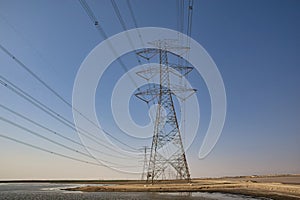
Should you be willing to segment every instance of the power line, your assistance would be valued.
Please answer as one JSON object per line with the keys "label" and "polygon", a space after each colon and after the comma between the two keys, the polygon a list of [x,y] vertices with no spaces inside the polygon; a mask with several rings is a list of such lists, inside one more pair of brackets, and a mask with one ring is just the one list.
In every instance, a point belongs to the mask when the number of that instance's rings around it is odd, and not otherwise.
{"label": "power line", "polygon": [[[125,1],[127,2],[127,5],[129,9],[131,17],[132,17],[134,24],[135,28],[138,28],[139,27],[135,16],[131,5],[130,0]],[[140,32],[139,29],[137,29],[138,35],[141,41],[141,43],[144,47],[145,45],[143,44],[145,44],[143,40]]]}
{"label": "power line", "polygon": [[179,32],[183,33],[184,25],[184,0],[177,0],[177,19],[178,17],[177,22],[177,27]]}
{"label": "power line", "polygon": [[127,28],[125,23],[122,17],[119,9],[115,1],[113,0],[111,0],[111,3],[115,12],[116,15],[123,29],[123,30],[127,30]]}
{"label": "power line", "polygon": [[56,76],[58,76],[58,75],[57,71],[53,68],[52,64],[49,63],[41,53],[33,44],[33,43],[28,40],[15,26],[11,23],[10,22],[6,17],[1,14],[0,15],[0,19],[2,19],[9,28],[25,42],[26,46],[28,46],[34,52],[32,53],[39,57],[41,61],[51,68],[52,71],[56,73]]}
{"label": "power line", "polygon": [[[104,132],[104,133],[120,143],[136,151],[137,151],[137,149],[123,142],[108,132],[104,130],[80,112],[75,108],[66,100],[53,89],[29,68],[4,47],[0,44],[0,48],[10,57],[16,62],[30,74],[43,85],[49,90],[62,101],[73,110],[79,114],[95,126],[95,127]],[[79,128],[80,130],[80,127],[76,127]],[[64,120],[67,121],[69,120]]]}
{"label": "power line", "polygon": [[188,19],[187,34],[190,38],[191,37],[192,25],[193,8],[193,0],[189,0],[188,9]]}
{"label": "power line", "polygon": [[[37,121],[32,120],[25,116],[1,104],[0,105],[1,108],[6,110],[23,119],[45,130],[64,139],[73,143],[81,146],[86,148],[97,152],[100,153],[104,154],[108,156],[111,156],[123,159],[129,159],[127,158],[118,156],[101,151],[100,151],[97,149],[84,145],[83,144],[72,139],[68,137],[64,136],[64,134],[60,133],[49,128],[41,124],[36,122]],[[95,159],[97,158],[92,157]]]}
{"label": "power line", "polygon": [[[94,14],[92,10],[89,6],[85,0],[79,0],[80,3],[82,7],[85,11],[86,13],[89,17],[91,21],[94,25],[105,41],[108,37],[106,33],[102,27],[98,20]],[[125,72],[126,74],[130,79],[137,89],[139,91],[140,89],[137,84],[129,73],[126,73],[128,70],[124,63],[123,62],[120,57],[117,57],[117,55],[116,51],[109,40],[107,40],[109,47],[113,53],[117,58],[117,60]],[[113,1],[111,1],[111,2],[119,20],[125,32],[127,30],[126,25],[123,19],[115,2]],[[129,40],[131,47],[131,48],[135,49],[131,40],[131,39],[127,33],[126,35]],[[139,64],[141,62],[137,55],[135,54],[138,61]],[[140,34],[139,35],[142,43],[143,45],[143,42]],[[138,150],[135,148],[133,148],[130,146],[131,149]],[[135,21],[135,25],[137,26],[136,19]],[[107,131],[102,130],[105,132]],[[120,142],[123,144],[125,143]],[[118,140],[117,140],[117,141],[121,142]],[[133,11],[132,14],[133,16]]]}
{"label": "power line", "polygon": [[[127,0],[127,5],[129,9],[131,17],[134,23],[134,25],[136,29],[141,42],[142,46],[145,46],[145,44],[142,37],[140,32],[138,28],[139,27],[133,10],[132,6],[130,2],[130,0]],[[150,83],[149,85],[150,80],[154,77],[149,78],[151,79],[147,79],[148,85],[147,83],[148,89],[150,89]],[[148,102],[147,104],[148,110],[150,110],[150,106]],[[151,118],[154,119],[152,112],[150,112]],[[146,59],[149,65],[150,63],[150,59],[148,59],[150,58]],[[139,57],[137,51],[135,51],[136,56]],[[148,54],[146,52],[146,54],[148,58]],[[139,90],[140,92],[140,87]],[[146,70],[145,68],[144,70]],[[139,61],[139,58],[138,59]]]}
{"label": "power line", "polygon": [[23,63],[10,52],[0,44],[0,48],[10,57],[23,68],[31,75],[36,79],[44,86],[49,90],[62,101],[69,106],[73,107],[72,106],[69,102],[68,102],[60,95],[53,89],[47,84],[38,76]]}
{"label": "power line", "polygon": [[15,93],[29,102],[38,108],[54,118],[63,124],[75,131],[77,131],[83,135],[84,135],[89,138],[93,141],[97,141],[100,140],[101,142],[101,139],[96,137],[92,134],[89,133],[87,134],[94,138],[91,138],[75,128],[75,124],[65,118],[64,117],[36,99],[29,94],[12,83],[2,76],[0,75],[0,84],[1,84]]}
{"label": "power line", "polygon": [[135,17],[133,10],[131,5],[130,0],[128,0],[126,1],[130,12],[132,18],[135,26],[137,28],[138,27],[136,18]]}
{"label": "power line", "polygon": [[72,160],[80,162],[87,164],[95,165],[97,166],[112,167],[116,167],[114,166],[110,166],[93,162],[88,161],[80,159],[74,157],[59,153],[52,151],[49,150],[41,147],[30,144],[14,138],[0,134],[0,137],[5,138],[5,139],[13,141],[17,143],[22,144],[29,147],[42,151],[55,155]]}
{"label": "power line", "polygon": [[57,142],[42,135],[25,127],[20,125],[20,124],[15,123],[5,118],[1,117],[0,116],[0,120],[10,124],[23,130],[31,134],[48,141],[52,143],[67,149],[72,151],[83,155],[90,158],[94,158],[89,155],[85,153],[75,149],[67,146],[59,142]]}
{"label": "power line", "polygon": [[[136,149],[121,141],[116,138],[109,133],[105,131],[75,108],[65,99],[51,87],[38,76],[29,68],[12,54],[0,44],[0,48],[14,60],[30,74],[36,79],[44,86],[56,96],[73,110],[78,113],[91,123],[101,130],[106,134],[122,144],[132,149],[136,150]],[[26,100],[31,101],[35,104],[40,106],[44,108],[49,111],[52,115],[57,117],[58,119],[63,121],[73,127],[72,129],[76,131],[75,124],[63,117],[59,114],[43,104],[38,101],[26,93],[21,92],[19,96],[24,96]],[[88,5],[85,0],[79,0],[82,6],[88,15],[91,21],[93,21],[95,26],[105,39],[107,38],[107,35],[99,24],[94,14]],[[193,0],[189,0],[189,9],[192,12],[189,12],[188,19],[187,35],[191,36],[192,24],[192,16]],[[115,4],[114,8],[117,16],[124,30],[127,30],[125,22],[122,17],[117,5],[114,0],[111,0],[112,3]],[[130,12],[133,18],[134,23],[137,28],[136,18],[135,18],[129,0],[127,0],[129,7]],[[118,61],[125,70],[126,72],[128,71],[126,67],[120,58],[118,58]],[[7,83],[3,82],[0,79],[0,83],[6,87],[8,87]],[[116,52],[111,44],[109,44],[114,54],[116,54]],[[6,136],[4,138],[12,140],[17,142],[17,140]],[[13,89],[13,91],[18,94],[18,90]],[[47,130],[51,130],[44,126],[43,127]],[[35,122],[31,120],[32,123],[37,123]],[[62,137],[69,138],[62,135]],[[26,144],[22,142],[20,143],[26,145]],[[54,152],[48,151],[52,154]],[[1,134],[0,137],[4,137]],[[34,148],[33,145],[30,146]],[[13,125],[17,123],[11,124]],[[84,129],[78,128],[82,130]],[[46,110],[41,109],[44,111]]]}
{"label": "power line", "polygon": [[36,99],[29,94],[24,91],[0,75],[0,84],[1,84],[29,102],[52,117],[68,127],[75,131],[77,131],[81,134],[86,137],[90,140],[98,144],[106,147],[107,148],[117,152],[120,153],[120,152],[111,147],[104,143],[99,143],[100,141],[102,142],[101,139],[96,137],[92,134],[91,133],[79,130],[76,130],[75,125],[75,124],[71,122],[53,110]]}
{"label": "power line", "polygon": [[[115,13],[124,31],[127,31],[127,28],[120,11],[115,1],[113,0],[111,0],[111,3],[113,7]],[[127,37],[129,42],[132,49],[134,49],[134,54],[139,64],[141,64],[141,60],[139,58],[139,56],[138,56],[134,46],[131,38],[127,32],[125,32],[126,37]]]}
{"label": "power line", "polygon": [[112,52],[117,59],[116,59],[119,63],[123,69],[128,77],[129,77],[132,82],[136,87],[139,91],[138,85],[137,84],[129,73],[126,73],[128,70],[126,66],[120,58],[117,53],[115,49],[109,40],[106,40],[108,37],[106,33],[95,16],[92,10],[86,2],[85,0],[79,0],[80,3],[83,8],[93,24],[96,28],[103,38],[107,43]]}
{"label": "power line", "polygon": [[[12,121],[0,116],[0,120],[5,122],[14,126],[31,134],[48,141],[52,143],[67,149],[76,153],[78,153],[87,157],[92,158],[99,162],[99,160],[94,157],[83,152],[67,146],[61,143],[48,138],[36,132],[21,125],[13,122]],[[105,160],[104,162],[115,165],[117,165],[113,167],[121,166],[123,166],[116,163],[109,161]],[[129,166],[124,166],[127,167]],[[105,164],[104,166],[106,166]]]}

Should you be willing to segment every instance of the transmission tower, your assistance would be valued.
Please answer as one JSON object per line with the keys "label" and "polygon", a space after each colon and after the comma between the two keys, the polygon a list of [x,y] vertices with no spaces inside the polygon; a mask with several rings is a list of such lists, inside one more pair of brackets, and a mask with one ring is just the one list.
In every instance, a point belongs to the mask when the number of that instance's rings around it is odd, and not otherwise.
{"label": "transmission tower", "polygon": [[142,175],[141,176],[141,180],[145,180],[145,179],[147,175],[147,174],[146,170],[148,161],[147,158],[147,149],[150,149],[146,146],[143,147],[144,153],[143,168]]}
{"label": "transmission tower", "polygon": [[189,89],[179,86],[173,87],[170,78],[171,68],[176,70],[181,76],[184,76],[190,72],[193,68],[191,67],[173,64],[169,64],[168,59],[168,55],[171,54],[176,55],[167,50],[171,49],[184,50],[187,48],[175,45],[171,40],[161,40],[149,43],[157,47],[156,48],[144,49],[136,54],[148,60],[149,60],[157,55],[160,63],[159,68],[150,68],[137,72],[138,75],[148,80],[152,77],[159,74],[159,78],[160,84],[148,84],[147,88],[140,91],[134,95],[147,103],[157,101],[157,107],[155,119],[155,123],[148,168],[147,175],[147,182],[154,183],[155,180],[166,178],[165,172],[170,171],[170,168],[175,171],[177,179],[183,179],[190,180],[190,174],[182,141],[174,104],[173,97],[175,95],[174,90],[181,93],[186,92],[194,93],[196,89]]}

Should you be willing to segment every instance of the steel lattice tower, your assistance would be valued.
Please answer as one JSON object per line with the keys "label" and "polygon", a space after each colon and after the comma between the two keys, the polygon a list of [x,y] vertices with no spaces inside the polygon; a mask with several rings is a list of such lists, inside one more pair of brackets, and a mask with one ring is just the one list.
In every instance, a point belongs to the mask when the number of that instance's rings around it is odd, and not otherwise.
{"label": "steel lattice tower", "polygon": [[[172,168],[175,171],[177,179],[183,179],[190,180],[190,174],[183,145],[173,99],[174,91],[169,88],[171,88],[170,75],[170,68],[176,69],[178,71],[184,76],[194,68],[177,65],[170,65],[168,61],[168,54],[173,54],[167,50],[170,48],[184,48],[180,47],[170,46],[169,42],[165,41],[157,41],[152,43],[158,47],[157,49],[148,49],[138,52],[138,55],[144,58],[149,59],[157,55],[159,56],[159,70],[149,69],[144,70],[137,73],[140,76],[145,78],[151,74],[158,73],[160,84],[150,86],[146,89],[135,94],[138,98],[147,102],[156,100],[158,104],[156,112],[154,131],[152,142],[149,162],[147,176],[147,181],[152,183],[156,180],[166,178],[164,173],[168,168]],[[182,93],[188,89],[180,88]],[[197,90],[191,89],[190,91],[194,92]]]}

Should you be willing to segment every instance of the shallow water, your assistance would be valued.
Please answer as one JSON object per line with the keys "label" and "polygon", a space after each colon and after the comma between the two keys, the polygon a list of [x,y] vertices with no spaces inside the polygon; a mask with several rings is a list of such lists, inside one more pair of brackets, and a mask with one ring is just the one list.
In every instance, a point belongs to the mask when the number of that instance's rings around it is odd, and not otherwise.
{"label": "shallow water", "polygon": [[[236,195],[217,193],[202,193],[198,192],[192,193],[157,193],[135,192],[73,192],[61,190],[61,189],[66,188],[82,186],[84,185],[64,184],[35,183],[9,183],[7,184],[0,184],[0,199],[11,200],[9,199],[28,200],[52,200],[56,199],[61,200],[88,200],[92,199],[115,200],[134,200],[169,199],[184,199],[207,200],[214,200],[218,199],[227,200],[236,200],[240,199],[247,200],[256,200],[260,198],[253,198],[241,195]],[[95,185],[93,184],[87,184],[90,185]]]}

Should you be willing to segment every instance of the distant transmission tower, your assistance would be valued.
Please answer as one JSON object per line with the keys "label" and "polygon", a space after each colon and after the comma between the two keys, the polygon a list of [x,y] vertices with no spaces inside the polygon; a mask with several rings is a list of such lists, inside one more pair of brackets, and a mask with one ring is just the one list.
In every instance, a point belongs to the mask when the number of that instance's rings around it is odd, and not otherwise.
{"label": "distant transmission tower", "polygon": [[147,174],[146,170],[148,161],[147,158],[147,149],[150,149],[146,147],[148,146],[144,146],[143,151],[144,149],[144,154],[143,169],[141,177],[141,180],[145,180],[147,175]]}
{"label": "distant transmission tower", "polygon": [[[135,94],[140,99],[148,103],[155,100],[158,104],[155,119],[155,123],[150,156],[147,174],[147,182],[154,183],[155,180],[166,179],[166,175],[165,172],[169,172],[172,168],[175,172],[177,179],[183,179],[190,180],[190,174],[183,145],[173,100],[174,90],[170,89],[172,84],[170,78],[171,68],[174,69],[183,76],[189,73],[193,68],[191,67],[173,64],[169,64],[168,59],[168,54],[174,54],[169,51],[170,49],[185,50],[188,48],[175,45],[173,40],[160,40],[158,41],[149,43],[157,47],[143,50],[137,53],[140,56],[148,60],[158,55],[159,57],[159,69],[148,68],[144,70],[137,72],[138,75],[146,79],[152,78],[155,74],[159,74],[159,78],[160,84],[149,84],[148,88]],[[196,90],[178,86],[174,89],[181,93],[188,91],[194,93]]]}

